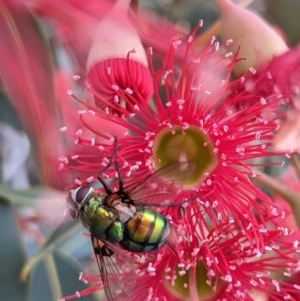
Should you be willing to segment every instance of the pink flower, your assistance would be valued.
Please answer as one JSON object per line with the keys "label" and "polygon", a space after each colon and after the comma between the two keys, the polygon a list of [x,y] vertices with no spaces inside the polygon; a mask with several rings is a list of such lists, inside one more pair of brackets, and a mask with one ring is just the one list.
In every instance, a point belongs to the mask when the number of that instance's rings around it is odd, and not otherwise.
{"label": "pink flower", "polygon": [[285,122],[280,129],[274,139],[274,145],[279,149],[287,151],[291,151],[300,149],[299,137],[300,135],[300,103],[299,105],[300,96],[299,86],[300,80],[300,45],[293,49],[291,49],[282,55],[281,55],[272,59],[266,67],[258,71],[258,76],[263,73],[267,73],[269,78],[262,82],[257,88],[265,93],[269,93],[275,90],[279,93],[285,95],[289,102],[289,110]]}
{"label": "pink flower", "polygon": [[[103,125],[108,120],[127,129],[126,134],[118,138],[118,158],[123,166],[121,170],[122,177],[134,182],[157,169],[173,163],[187,161],[192,163],[194,169],[183,182],[184,189],[179,198],[198,196],[204,208],[209,208],[217,201],[215,223],[234,218],[243,230],[251,223],[255,224],[254,211],[264,219],[277,214],[276,210],[270,200],[249,181],[248,176],[255,176],[254,166],[260,165],[253,160],[261,157],[278,155],[278,153],[269,148],[280,120],[285,114],[277,108],[282,100],[280,95],[272,94],[263,96],[255,93],[233,92],[245,78],[240,78],[232,82],[228,81],[235,63],[228,63],[226,58],[215,59],[215,52],[220,46],[217,42],[213,42],[198,53],[192,47],[193,34],[186,45],[186,59],[180,71],[173,60],[181,41],[174,40],[160,70],[154,72],[154,66],[150,65],[153,79],[155,103],[156,109],[152,109],[147,103],[139,102],[140,94],[135,90],[136,97],[128,90],[119,88],[127,104],[126,109],[117,102],[103,111],[92,106],[86,105],[89,110],[81,111],[83,124],[103,140],[99,143],[94,139],[87,139],[83,136],[75,135],[76,143],[85,145],[94,150],[95,154],[74,154],[63,168],[77,170],[95,177],[112,152],[113,146],[109,140],[112,135]],[[99,130],[89,126],[87,114],[92,114],[94,119],[98,119]],[[237,112],[236,105],[243,101],[248,101],[252,104]],[[107,177],[114,176],[114,170],[107,170]],[[257,204],[257,197],[261,200],[262,206]],[[151,63],[152,52],[150,48],[149,55]],[[162,90],[166,101],[160,96]],[[114,91],[113,81],[110,91]],[[94,92],[93,85],[89,90]],[[236,53],[234,61],[238,61]],[[183,174],[178,178],[187,176]],[[111,115],[112,110],[116,113]]]}
{"label": "pink flower", "polygon": [[[273,144],[278,150],[288,152],[297,151],[300,147],[299,141],[300,125],[299,93],[300,71],[300,48],[299,46],[294,49],[291,49],[285,53],[275,57],[266,64],[257,68],[258,69],[251,68],[245,77],[245,81],[238,86],[239,93],[249,93],[250,95],[253,93],[259,93],[263,99],[271,94],[275,94],[282,95],[282,103],[287,111],[287,113],[280,125],[278,123],[278,131],[274,137]],[[249,100],[246,101],[242,100],[238,106],[244,108],[249,105]]]}
{"label": "pink flower", "polygon": [[[215,228],[210,226],[209,217],[205,219],[202,210],[195,214],[194,207],[188,204],[185,208],[184,216],[179,214],[177,208],[168,208],[162,212],[171,218],[177,241],[175,245],[177,256],[167,245],[159,249],[158,253],[132,254],[130,255],[140,262],[135,269],[128,271],[124,268],[124,274],[121,279],[135,279],[133,290],[125,301],[142,300],[166,300],[170,301],[193,300],[208,300],[212,301],[223,300],[253,300],[254,291],[260,292],[275,300],[295,300],[292,296],[300,290],[300,286],[292,282],[288,283],[283,281],[283,277],[289,277],[300,268],[296,254],[300,251],[297,241],[283,241],[280,237],[290,235],[289,230],[284,228],[275,230],[267,227],[262,223],[256,237],[251,240],[247,234],[240,231],[239,226],[235,223],[221,223]],[[103,288],[100,275],[81,274],[81,280],[92,283],[91,287],[81,292],[64,298],[65,301],[81,296],[82,297]],[[262,237],[264,242],[263,252],[260,251],[260,241],[257,237]],[[254,231],[250,226],[248,232]]]}
{"label": "pink flower", "polygon": [[[290,106],[286,121],[275,137],[273,144],[276,148],[286,151],[292,151],[300,148],[299,138],[300,134],[299,88],[300,76],[300,48],[299,46],[294,49],[289,49],[284,40],[275,30],[262,19],[253,13],[235,4],[229,0],[215,0],[220,10],[221,35],[222,39],[233,39],[233,43],[229,47],[230,51],[235,51],[239,46],[240,50],[240,56],[244,59],[235,66],[234,70],[236,75],[240,75],[249,70],[253,74],[241,87],[249,93],[253,93],[253,89],[262,96],[274,93],[281,93],[290,102]],[[262,75],[266,75],[262,81],[257,79],[262,79]]]}
{"label": "pink flower", "polygon": [[[140,183],[144,177],[165,166],[180,162],[187,162],[188,169],[179,167],[175,172],[181,189],[174,203],[180,203],[184,199],[189,199],[183,217],[178,214],[178,208],[167,208],[160,211],[171,218],[176,233],[173,247],[179,257],[179,261],[167,246],[160,249],[156,259],[148,261],[138,267],[136,285],[130,299],[184,300],[187,296],[180,296],[183,288],[187,288],[191,298],[203,298],[205,292],[200,288],[204,278],[209,290],[205,300],[219,300],[219,298],[252,300],[252,290],[258,290],[280,300],[299,288],[276,279],[270,273],[283,274],[287,269],[292,273],[298,266],[295,254],[299,247],[293,241],[281,241],[281,236],[290,234],[289,229],[282,227],[279,217],[285,218],[268,197],[252,184],[248,177],[256,177],[254,167],[259,165],[257,158],[279,155],[270,147],[275,133],[285,114],[279,108],[283,96],[274,92],[267,94],[239,90],[241,83],[246,82],[247,78],[242,77],[230,82],[233,67],[238,60],[238,52],[234,55],[232,63],[227,60],[231,53],[222,58],[216,57],[216,53],[222,45],[214,41],[198,52],[191,46],[196,29],[186,43],[176,39],[171,43],[170,50],[160,69],[156,72],[152,62],[152,48],[148,51],[154,90],[154,108],[141,100],[139,90],[130,91],[125,87],[115,90],[115,83],[111,82],[111,93],[121,93],[126,105],[122,106],[119,102],[109,103],[103,110],[82,102],[86,109],[79,112],[83,126],[93,132],[96,138],[86,138],[79,129],[75,134],[70,133],[78,144],[85,146],[88,152],[81,154],[74,154],[62,165],[62,169],[78,171],[81,177],[73,186],[94,181],[101,168],[107,164],[114,148],[111,130],[104,126],[108,120],[125,129],[124,135],[118,137],[118,148],[117,157],[124,186]],[[176,50],[181,47],[186,47],[184,64],[179,67],[175,62]],[[102,96],[96,91],[92,81],[85,87],[97,96]],[[115,177],[114,167],[105,171],[107,178]],[[101,282],[83,293],[90,293],[102,287]],[[100,281],[100,277],[84,276],[85,281]],[[244,101],[250,105],[237,111],[237,105]],[[98,124],[100,128],[90,127],[89,116],[93,116],[93,125]],[[258,82],[268,75],[262,75]]]}

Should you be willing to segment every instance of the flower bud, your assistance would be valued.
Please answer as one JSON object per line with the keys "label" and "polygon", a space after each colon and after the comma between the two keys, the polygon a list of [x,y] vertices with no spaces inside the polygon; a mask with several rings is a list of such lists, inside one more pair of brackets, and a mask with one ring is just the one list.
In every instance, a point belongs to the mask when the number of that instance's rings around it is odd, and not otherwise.
{"label": "flower bud", "polygon": [[118,114],[121,112],[117,109],[119,101],[125,100],[124,105],[130,107],[141,102],[149,102],[153,92],[152,79],[149,71],[147,67],[147,60],[145,52],[139,37],[129,19],[128,13],[129,9],[130,1],[126,0],[119,0],[105,19],[100,22],[97,28],[91,50],[87,62],[88,80],[92,87],[94,93],[96,105],[101,108],[109,107],[112,103],[112,111]]}
{"label": "flower bud", "polygon": [[220,10],[221,15],[220,19],[221,23],[221,36],[222,40],[232,39],[233,43],[229,47],[229,51],[236,52],[240,45],[240,53],[239,57],[247,59],[239,62],[236,66],[234,72],[238,76],[246,71],[251,67],[257,68],[268,63],[273,57],[281,54],[288,50],[288,47],[280,35],[275,31],[263,20],[258,16],[251,12],[233,3],[229,0],[215,0]]}

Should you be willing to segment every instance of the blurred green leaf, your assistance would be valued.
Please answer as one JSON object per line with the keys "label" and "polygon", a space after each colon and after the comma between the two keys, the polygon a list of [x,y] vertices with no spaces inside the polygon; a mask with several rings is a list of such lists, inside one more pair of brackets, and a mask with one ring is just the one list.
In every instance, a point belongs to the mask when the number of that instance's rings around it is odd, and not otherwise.
{"label": "blurred green leaf", "polygon": [[0,184],[0,198],[18,205],[35,208],[40,207],[40,201],[46,202],[48,198],[52,200],[59,198],[64,199],[65,197],[65,192],[64,192],[46,187],[38,186],[40,187],[32,187],[26,190],[22,189],[15,189],[4,184]]}
{"label": "blurred green leaf", "polygon": [[31,269],[40,261],[47,255],[54,250],[56,246],[65,240],[69,237],[82,226],[80,222],[73,220],[64,220],[49,236],[47,240],[31,258],[27,262],[23,267],[20,275],[21,279],[26,279]]}
{"label": "blurred green leaf", "polygon": [[7,99],[7,98],[4,93],[3,94],[0,90],[0,120],[10,125],[19,130],[22,129],[22,125],[19,118],[15,112],[11,104]]}
{"label": "blurred green leaf", "polygon": [[17,227],[15,219],[13,214],[11,205],[7,202],[3,202],[0,196],[0,268],[0,300],[18,301],[22,300],[23,301],[28,300],[27,291],[28,281],[25,283],[20,281],[19,274],[22,267],[26,261],[26,257],[20,235],[20,231]]}
{"label": "blurred green leaf", "polygon": [[46,268],[48,278],[52,293],[53,298],[54,300],[58,300],[62,295],[62,293],[59,278],[54,257],[55,257],[54,251],[52,254],[48,254],[45,258],[44,261]]}
{"label": "blurred green leaf", "polygon": [[[31,286],[30,301],[57,301],[57,297],[55,293],[53,293],[53,285],[50,283],[53,282],[58,281],[62,290],[62,295],[58,297],[60,297],[72,294],[76,291],[79,291],[88,287],[82,282],[78,280],[78,276],[82,269],[81,265],[70,257],[65,256],[61,251],[55,250],[53,253],[53,261],[57,270],[58,279],[49,279],[49,274],[51,278],[56,276],[49,272],[49,264],[46,264],[45,261],[41,261],[37,264],[33,270],[32,277]],[[84,301],[95,301],[96,299],[92,295],[84,297]]]}

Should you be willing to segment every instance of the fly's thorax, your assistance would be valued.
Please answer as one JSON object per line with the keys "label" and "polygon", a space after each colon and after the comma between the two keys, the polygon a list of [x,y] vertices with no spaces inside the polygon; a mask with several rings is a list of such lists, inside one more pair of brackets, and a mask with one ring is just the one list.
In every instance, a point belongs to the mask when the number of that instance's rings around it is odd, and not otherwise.
{"label": "fly's thorax", "polygon": [[106,240],[112,243],[118,242],[118,241],[122,240],[123,236],[123,225],[119,218],[118,213],[116,209],[105,206],[103,203],[104,197],[98,196],[95,198],[90,200],[84,209],[83,219],[82,220],[84,224],[87,224],[92,234],[101,240]]}
{"label": "fly's thorax", "polygon": [[119,193],[113,193],[108,195],[104,198],[104,200],[103,201],[105,205],[108,205],[106,206],[113,208],[117,206],[115,205],[122,204],[122,202],[121,197]]}
{"label": "fly's thorax", "polygon": [[92,219],[94,216],[98,208],[102,206],[103,208],[103,203],[104,197],[99,195],[96,196],[92,197],[91,197],[86,204],[84,208],[84,212],[86,216],[90,219]]}
{"label": "fly's thorax", "polygon": [[137,252],[143,252],[152,251],[157,249],[163,244],[164,244],[170,233],[170,226],[168,221],[165,216],[156,211],[149,208],[141,207],[137,207],[135,213],[124,225],[124,238],[120,243],[121,247],[130,251]]}

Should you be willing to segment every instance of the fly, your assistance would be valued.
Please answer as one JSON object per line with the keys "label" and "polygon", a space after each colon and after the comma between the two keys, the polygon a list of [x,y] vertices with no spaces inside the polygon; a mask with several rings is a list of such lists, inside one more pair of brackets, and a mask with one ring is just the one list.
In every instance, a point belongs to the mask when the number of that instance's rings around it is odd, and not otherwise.
{"label": "fly", "polygon": [[[115,259],[127,262],[132,262],[131,256],[124,254],[123,250],[138,253],[155,251],[165,244],[171,232],[170,224],[166,216],[149,207],[158,207],[177,206],[187,202],[187,200],[177,204],[162,204],[166,196],[166,193],[156,193],[151,196],[147,195],[148,190],[147,185],[152,183],[162,175],[168,172],[172,171],[173,167],[169,168],[164,168],[145,178],[142,183],[124,189],[116,156],[117,152],[117,140],[115,137],[115,148],[110,160],[106,167],[101,171],[97,177],[104,189],[106,194],[102,195],[95,191],[91,186],[83,185],[70,191],[67,202],[71,216],[75,219],[79,219],[90,232],[93,246],[104,288],[107,297],[109,301],[123,300],[127,298],[134,287],[135,280],[127,278],[127,280],[122,282],[119,278],[122,270],[115,263]],[[113,161],[118,177],[118,182],[119,186],[117,191],[113,192],[111,188],[102,177],[104,172],[110,167]],[[131,195],[136,195],[139,194],[139,199],[132,199]]]}

